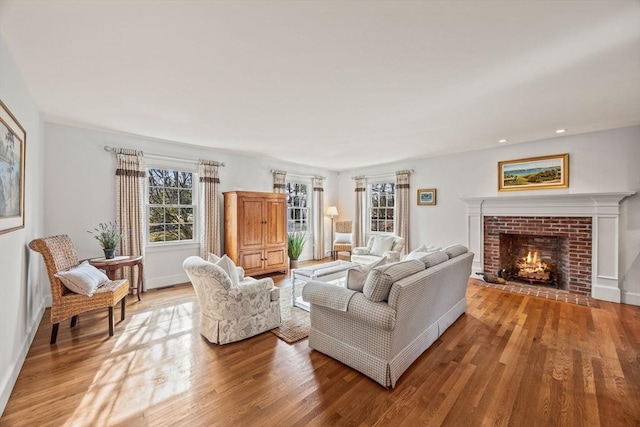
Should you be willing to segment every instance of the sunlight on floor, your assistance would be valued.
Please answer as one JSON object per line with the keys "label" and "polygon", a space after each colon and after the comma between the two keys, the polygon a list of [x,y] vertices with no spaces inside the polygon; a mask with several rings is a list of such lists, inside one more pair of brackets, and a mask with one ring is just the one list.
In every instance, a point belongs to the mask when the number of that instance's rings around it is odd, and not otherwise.
{"label": "sunlight on floor", "polygon": [[[66,425],[109,425],[121,422],[176,395],[183,394],[191,388],[194,375],[193,357],[200,352],[201,341],[194,342],[194,328],[198,329],[199,317],[193,314],[199,310],[195,302],[187,302],[182,304],[134,314],[117,340],[109,358],[97,367],[93,382],[85,394],[80,404]],[[118,399],[119,395],[128,396],[128,400]],[[135,396],[133,402],[129,396]]]}

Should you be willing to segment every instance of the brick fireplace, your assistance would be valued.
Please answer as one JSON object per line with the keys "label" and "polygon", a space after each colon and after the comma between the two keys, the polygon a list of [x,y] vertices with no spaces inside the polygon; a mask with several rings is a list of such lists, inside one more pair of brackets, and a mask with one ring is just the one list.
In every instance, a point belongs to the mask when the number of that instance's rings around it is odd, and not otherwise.
{"label": "brick fireplace", "polygon": [[[547,259],[554,268],[553,274],[559,281],[551,283],[572,293],[591,296],[598,299],[620,303],[621,295],[618,273],[618,228],[620,201],[634,192],[611,193],[551,194],[547,195],[483,197],[463,198],[468,206],[467,219],[468,247],[474,253],[473,272],[488,272],[496,274],[505,265],[504,252],[509,252],[512,258],[522,257],[521,249],[512,249],[516,243],[538,251],[541,257]],[[504,257],[501,261],[501,235],[504,245],[510,245],[511,250],[502,249]],[[549,246],[541,249],[536,248],[537,244]]]}
{"label": "brick fireplace", "polygon": [[[545,217],[505,216],[484,216],[484,261],[483,265],[484,271],[497,274],[499,270],[506,269],[511,277],[526,283],[557,287],[576,294],[591,295],[592,217]],[[548,279],[542,275],[532,275],[528,277],[517,277],[515,262],[533,252],[537,253],[546,266]]]}

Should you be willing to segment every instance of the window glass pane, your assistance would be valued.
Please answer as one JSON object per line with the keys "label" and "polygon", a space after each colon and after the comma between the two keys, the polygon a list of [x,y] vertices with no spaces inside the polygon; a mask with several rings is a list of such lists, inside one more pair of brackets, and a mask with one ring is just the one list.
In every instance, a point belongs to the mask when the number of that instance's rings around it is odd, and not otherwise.
{"label": "window glass pane", "polygon": [[180,219],[182,223],[193,223],[193,208],[181,208],[180,211]]}
{"label": "window glass pane", "polygon": [[163,204],[163,199],[164,191],[162,188],[156,187],[150,187],[149,190],[149,204]]}
{"label": "window glass pane", "polygon": [[192,186],[192,174],[187,172],[178,172],[178,186],[181,188],[189,188],[189,190]]}
{"label": "window glass pane", "polygon": [[177,185],[177,171],[165,170],[164,173],[164,185],[168,187],[176,187]]}
{"label": "window glass pane", "polygon": [[152,224],[160,224],[165,222],[164,217],[164,208],[162,207],[151,207],[149,210],[149,223]]}
{"label": "window glass pane", "polygon": [[164,225],[151,225],[150,227],[150,231],[149,238],[150,242],[157,242],[164,241]]}
{"label": "window glass pane", "polygon": [[179,191],[180,190],[167,188],[166,190],[165,188],[165,204],[178,204],[179,199],[178,198]]}
{"label": "window glass pane", "polygon": [[163,171],[158,169],[149,169],[148,181],[148,185],[151,186],[163,186],[164,184],[163,175]]}
{"label": "window glass pane", "polygon": [[188,190],[184,189],[179,191],[179,203],[182,205],[191,205],[192,203],[192,190]]}
{"label": "window glass pane", "polygon": [[179,228],[177,224],[167,224],[165,227],[165,241],[175,241],[180,240],[179,237]]}
{"label": "window glass pane", "polygon": [[193,224],[180,224],[180,239],[183,240],[191,240],[193,237]]}

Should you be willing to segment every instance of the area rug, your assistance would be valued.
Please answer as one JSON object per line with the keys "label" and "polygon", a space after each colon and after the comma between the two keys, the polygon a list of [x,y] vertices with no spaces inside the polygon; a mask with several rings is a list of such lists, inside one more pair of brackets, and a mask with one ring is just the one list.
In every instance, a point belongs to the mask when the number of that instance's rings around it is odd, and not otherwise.
{"label": "area rug", "polygon": [[291,296],[291,285],[280,287],[281,326],[270,331],[284,341],[291,344],[307,338],[309,334],[310,325],[309,314],[308,312],[297,307],[292,307]]}
{"label": "area rug", "polygon": [[566,291],[552,288],[545,288],[538,286],[533,286],[511,281],[504,284],[499,284],[489,283],[479,279],[469,278],[470,283],[482,287],[490,288],[513,293],[542,298],[585,306],[599,308],[597,300],[583,295],[571,294]]}

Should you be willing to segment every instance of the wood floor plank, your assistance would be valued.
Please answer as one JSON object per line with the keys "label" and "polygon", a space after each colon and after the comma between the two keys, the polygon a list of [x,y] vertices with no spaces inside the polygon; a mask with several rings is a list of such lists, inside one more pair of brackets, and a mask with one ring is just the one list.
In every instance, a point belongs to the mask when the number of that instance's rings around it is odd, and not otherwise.
{"label": "wood floor plank", "polygon": [[[127,319],[116,324],[114,337],[106,335],[106,312],[83,314],[74,330],[62,324],[55,347],[48,344],[51,326],[45,314],[0,421],[0,426],[181,426],[220,425],[265,426],[316,425],[408,426],[423,425],[466,426],[497,425],[529,426],[550,425],[640,425],[640,307],[602,302],[595,308],[513,294],[469,284],[467,295],[468,311],[401,376],[395,389],[388,390],[337,361],[308,348],[307,340],[290,345],[268,332],[238,343],[221,346],[208,343],[199,333],[199,307],[190,283],[145,293],[141,302],[132,296],[127,299]],[[285,275],[274,275],[276,283],[288,284]]]}

